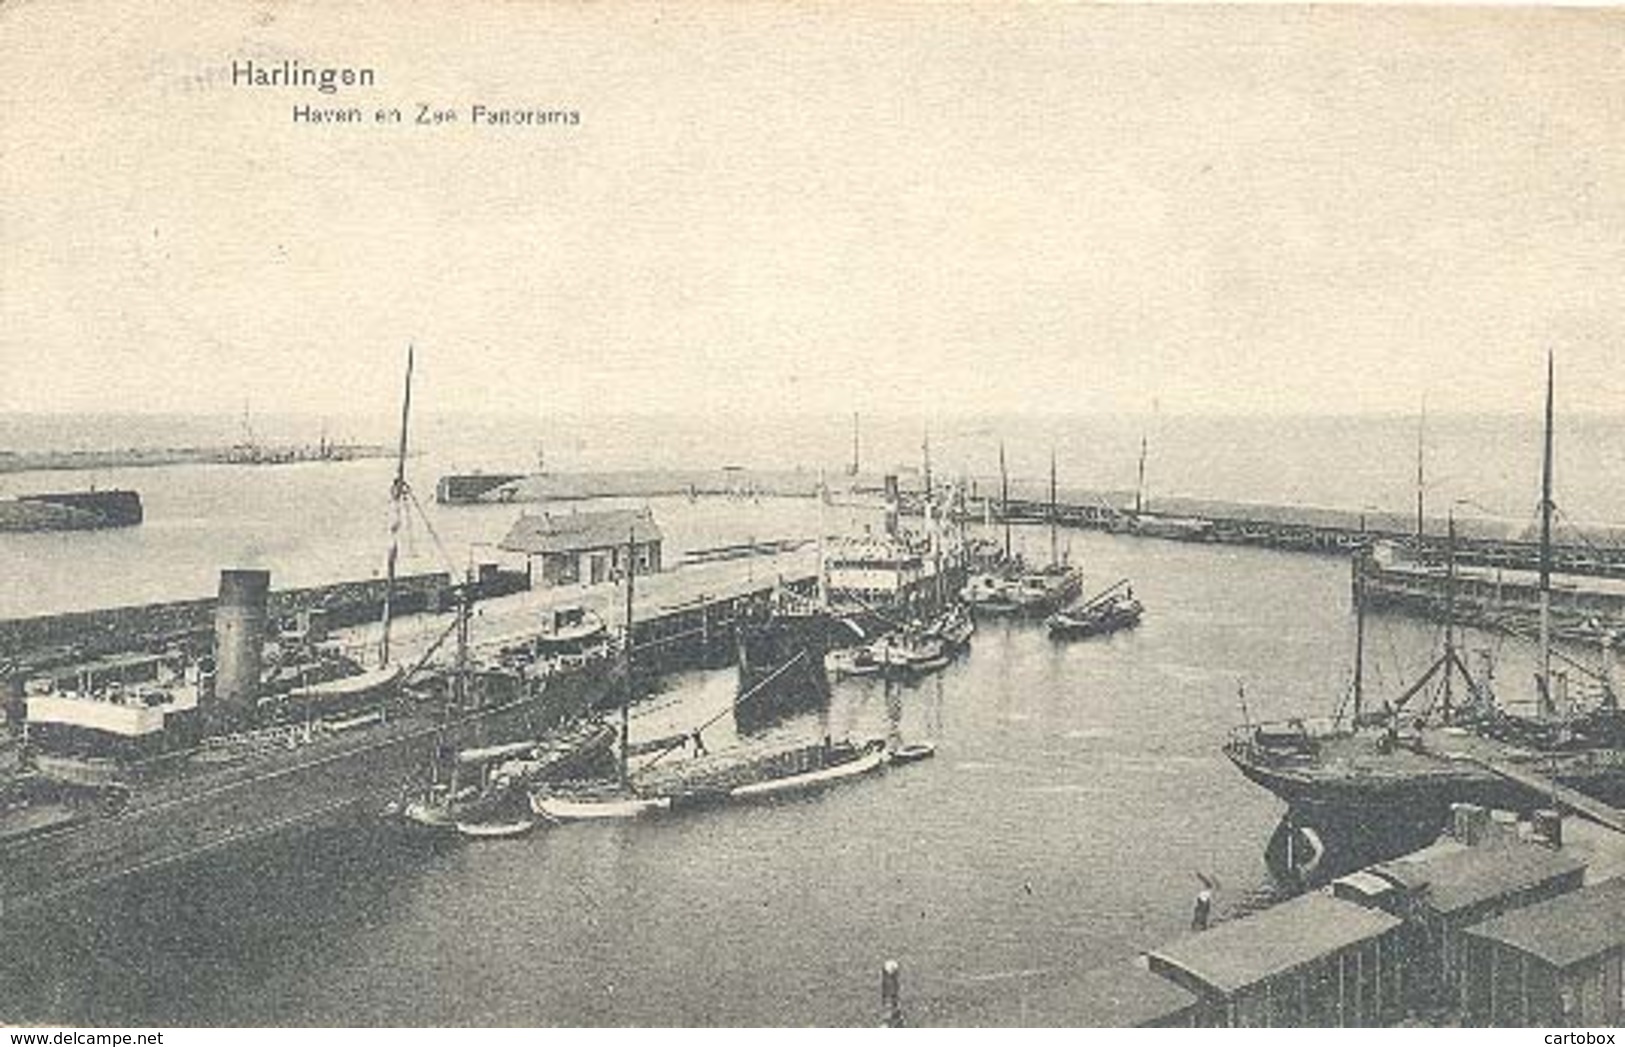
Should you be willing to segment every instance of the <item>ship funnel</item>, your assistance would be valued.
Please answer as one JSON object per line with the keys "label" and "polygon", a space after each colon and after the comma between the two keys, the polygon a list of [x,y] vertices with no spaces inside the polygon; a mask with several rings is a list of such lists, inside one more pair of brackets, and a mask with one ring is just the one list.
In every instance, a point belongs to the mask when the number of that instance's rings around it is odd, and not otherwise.
{"label": "ship funnel", "polygon": [[886,534],[891,537],[895,537],[899,534],[900,490],[898,476],[894,473],[885,474],[884,481],[885,523]]}
{"label": "ship funnel", "polygon": [[254,708],[260,686],[262,650],[266,634],[270,572],[265,570],[226,570],[221,573],[216,612],[216,672],[214,693],[217,712],[227,718],[246,719]]}

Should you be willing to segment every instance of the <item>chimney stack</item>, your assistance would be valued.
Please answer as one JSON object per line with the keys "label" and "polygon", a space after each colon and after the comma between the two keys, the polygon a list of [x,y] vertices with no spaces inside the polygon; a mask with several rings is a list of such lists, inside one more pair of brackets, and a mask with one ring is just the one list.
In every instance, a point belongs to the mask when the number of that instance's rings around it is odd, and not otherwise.
{"label": "chimney stack", "polygon": [[264,569],[222,570],[216,612],[216,638],[215,713],[223,718],[240,722],[250,718],[257,702],[262,670],[262,650],[266,635],[270,573]]}

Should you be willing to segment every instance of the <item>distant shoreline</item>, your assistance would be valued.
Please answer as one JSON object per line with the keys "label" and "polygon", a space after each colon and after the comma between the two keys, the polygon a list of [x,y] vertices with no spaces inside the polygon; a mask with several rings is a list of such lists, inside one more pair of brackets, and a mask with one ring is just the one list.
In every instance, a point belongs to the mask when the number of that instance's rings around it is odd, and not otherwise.
{"label": "distant shoreline", "polygon": [[0,474],[189,465],[273,465],[349,461],[392,457],[396,452],[391,448],[374,444],[327,444],[311,445],[289,444],[240,444],[227,446],[77,450],[0,451]]}

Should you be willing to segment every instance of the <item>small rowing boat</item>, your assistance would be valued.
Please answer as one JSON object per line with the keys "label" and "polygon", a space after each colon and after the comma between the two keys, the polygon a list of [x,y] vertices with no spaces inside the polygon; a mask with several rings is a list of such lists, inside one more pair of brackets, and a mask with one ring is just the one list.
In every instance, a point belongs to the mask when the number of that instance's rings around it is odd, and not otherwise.
{"label": "small rowing boat", "polygon": [[526,819],[503,822],[457,822],[456,827],[458,832],[465,837],[483,839],[494,839],[518,837],[527,834],[536,827],[535,819]]}
{"label": "small rowing boat", "polygon": [[730,790],[728,794],[731,799],[750,799],[818,788],[877,770],[886,762],[884,742],[873,741],[860,748],[856,748],[848,758],[802,773],[770,778],[738,786]]}
{"label": "small rowing boat", "polygon": [[630,819],[669,809],[672,798],[663,796],[641,796],[634,794],[611,794],[599,796],[534,793],[529,800],[533,812],[539,816],[557,821]]}
{"label": "small rowing boat", "polygon": [[889,754],[889,758],[892,763],[903,763],[916,762],[930,758],[935,755],[935,746],[931,743],[911,743],[892,749]]}

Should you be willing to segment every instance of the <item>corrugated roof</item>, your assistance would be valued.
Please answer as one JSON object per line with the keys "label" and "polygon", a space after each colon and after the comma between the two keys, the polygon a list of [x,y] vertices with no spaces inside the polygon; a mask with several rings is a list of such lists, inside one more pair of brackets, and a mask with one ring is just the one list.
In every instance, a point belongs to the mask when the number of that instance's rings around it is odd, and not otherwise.
{"label": "corrugated roof", "polygon": [[1399,927],[1400,921],[1391,915],[1317,892],[1295,898],[1253,915],[1217,925],[1210,930],[1195,933],[1152,952],[1150,956],[1184,970],[1220,993],[1229,994]]}
{"label": "corrugated roof", "polygon": [[553,514],[522,514],[499,545],[502,550],[532,555],[609,548],[624,545],[632,534],[639,543],[661,540],[663,536],[650,510],[643,509]]}
{"label": "corrugated roof", "polygon": [[1625,878],[1617,878],[1571,892],[1550,900],[1493,918],[1468,929],[1468,934],[1515,948],[1559,968],[1565,968],[1613,948],[1625,947]]}
{"label": "corrugated roof", "polygon": [[1584,862],[1566,854],[1531,844],[1512,844],[1505,846],[1476,847],[1420,859],[1400,859],[1373,866],[1373,871],[1413,891],[1426,888],[1429,907],[1442,914],[1450,914],[1499,896],[1530,888],[1584,869]]}
{"label": "corrugated roof", "polygon": [[906,989],[904,995],[905,1012],[912,1023],[942,1026],[1068,1028],[1132,1028],[1167,1022],[1198,1002],[1192,993],[1135,963],[1126,961],[1080,974],[1058,973],[1009,979],[962,988],[943,998],[919,1001],[911,1007]]}

